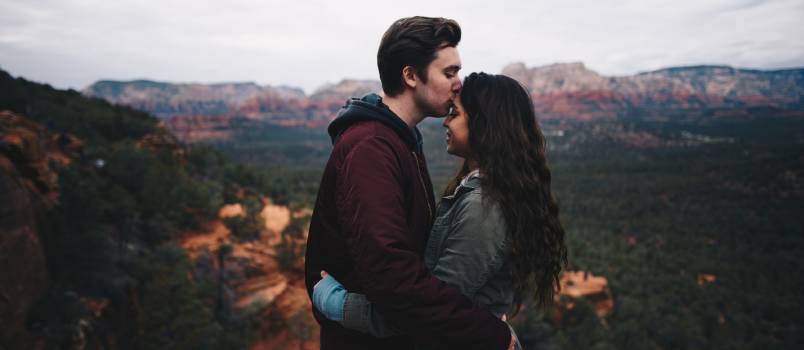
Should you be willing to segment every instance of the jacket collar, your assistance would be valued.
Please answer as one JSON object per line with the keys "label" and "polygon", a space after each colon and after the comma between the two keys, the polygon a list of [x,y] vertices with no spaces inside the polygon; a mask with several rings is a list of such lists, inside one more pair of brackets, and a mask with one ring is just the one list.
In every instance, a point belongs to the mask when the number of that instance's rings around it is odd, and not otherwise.
{"label": "jacket collar", "polygon": [[456,188],[452,195],[446,196],[442,198],[446,199],[452,199],[457,197],[465,193],[473,190],[481,186],[481,175],[477,169],[468,174],[462,179],[460,183]]}
{"label": "jacket collar", "polygon": [[401,137],[411,150],[422,153],[422,136],[417,127],[409,128],[407,124],[393,112],[390,109],[387,105],[383,103],[381,96],[372,93],[360,98],[353,98],[349,99],[339,112],[338,115],[328,127],[328,132],[331,138],[333,144],[335,144],[343,132],[348,129],[351,125],[361,121],[372,120],[380,122],[392,129]]}

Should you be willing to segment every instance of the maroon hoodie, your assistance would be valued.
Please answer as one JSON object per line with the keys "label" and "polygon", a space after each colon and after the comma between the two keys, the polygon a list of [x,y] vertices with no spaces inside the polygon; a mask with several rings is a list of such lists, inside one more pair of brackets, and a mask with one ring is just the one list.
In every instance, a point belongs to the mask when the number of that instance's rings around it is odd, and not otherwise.
{"label": "maroon hoodie", "polygon": [[487,311],[474,305],[456,289],[432,276],[424,265],[423,252],[434,219],[435,207],[432,186],[421,149],[421,136],[416,128],[411,129],[384,104],[379,96],[372,94],[360,99],[351,99],[328,129],[335,145],[324,172],[313,214],[308,238],[305,265],[308,294],[312,296],[313,287],[320,279],[320,270],[326,270],[351,292],[364,294],[391,324],[407,332],[407,337],[378,338],[342,327],[339,323],[327,319],[313,307],[314,316],[321,326],[321,349],[413,349],[416,340],[429,343],[438,342],[449,344],[449,348],[472,349],[506,349],[510,340],[510,332],[507,325]]}

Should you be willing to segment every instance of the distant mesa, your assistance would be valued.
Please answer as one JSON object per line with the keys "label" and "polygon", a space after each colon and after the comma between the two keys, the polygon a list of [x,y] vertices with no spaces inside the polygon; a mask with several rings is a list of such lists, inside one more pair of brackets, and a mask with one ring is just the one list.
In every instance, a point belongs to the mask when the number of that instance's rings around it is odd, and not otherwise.
{"label": "distant mesa", "polygon": [[[804,117],[804,69],[766,70],[741,69],[725,66],[705,66],[673,67],[627,76],[603,76],[580,62],[560,63],[534,67],[519,62],[507,65],[501,72],[516,79],[529,89],[537,117],[544,120],[567,120],[584,121],[632,118],[656,120],[719,118],[750,118],[766,115]],[[380,81],[345,79],[340,82],[325,84],[307,96],[301,89],[283,86],[276,87],[248,82],[211,84],[158,82],[146,80],[122,81],[101,80],[83,90],[85,95],[103,98],[113,103],[127,105],[150,113],[164,120],[168,129],[184,142],[232,139],[243,125],[232,121],[244,119],[275,126],[315,129],[324,129],[349,97],[359,97],[371,92],[381,93]],[[649,146],[652,141],[639,139],[635,141]]]}
{"label": "distant mesa", "polygon": [[112,103],[127,105],[153,114],[161,119],[168,119],[177,116],[218,115],[238,113],[265,113],[282,111],[299,112],[308,108],[322,107],[322,101],[326,103],[335,101],[339,107],[349,97],[360,96],[373,92],[379,93],[381,89],[379,81],[345,79],[337,83],[324,85],[308,96],[299,88],[283,86],[276,87],[267,85],[262,86],[252,82],[204,84],[194,83],[170,83],[145,80],[123,81],[101,80],[82,90],[83,95],[102,98]]}
{"label": "distant mesa", "polygon": [[501,74],[509,76],[519,81],[529,88],[532,93],[549,93],[563,91],[594,91],[608,88],[606,78],[591,70],[588,70],[582,62],[564,63],[559,63],[532,68],[527,68],[523,62],[508,65],[502,69]]}
{"label": "distant mesa", "polygon": [[537,114],[544,119],[571,119],[582,120],[609,119],[638,116],[643,117],[655,117],[692,114],[732,116],[744,116],[750,113],[750,109],[764,108],[780,111],[796,111],[799,116],[804,108],[804,69],[766,70],[739,69],[726,66],[704,66],[674,67],[628,76],[612,77],[602,76],[579,62],[554,64],[530,68],[521,62],[507,65],[501,72],[518,80],[530,90]]}
{"label": "distant mesa", "polygon": [[251,82],[204,84],[196,83],[170,83],[145,80],[121,81],[101,80],[84,89],[82,93],[87,96],[103,98],[110,102],[129,106],[149,112],[162,119],[180,115],[209,115],[226,113],[253,99],[268,96],[281,100],[304,98],[304,93],[301,89],[282,86],[278,87],[261,86]]}
{"label": "distant mesa", "polygon": [[380,81],[375,80],[357,80],[345,79],[335,84],[326,84],[316,90],[309,98],[318,100],[323,99],[336,99],[342,102],[351,97],[359,97],[371,93],[381,93],[382,89]]}
{"label": "distant mesa", "polygon": [[[112,103],[125,105],[148,112],[163,120],[165,126],[183,142],[224,141],[233,139],[237,134],[238,128],[249,127],[256,123],[286,127],[321,129],[326,127],[349,97],[382,92],[379,81],[346,79],[337,83],[324,85],[308,97],[300,88],[261,86],[254,83],[186,84],[176,84],[144,80],[126,81],[99,81],[83,90],[83,94],[104,99]],[[248,121],[244,127],[242,120]]]}

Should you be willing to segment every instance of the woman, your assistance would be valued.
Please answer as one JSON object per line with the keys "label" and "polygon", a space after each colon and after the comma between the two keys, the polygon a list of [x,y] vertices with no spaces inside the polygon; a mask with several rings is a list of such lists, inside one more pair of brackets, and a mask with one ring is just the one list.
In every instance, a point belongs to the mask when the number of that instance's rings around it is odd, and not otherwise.
{"label": "woman", "polygon": [[[559,273],[567,260],[563,229],[558,218],[558,209],[550,188],[551,176],[545,157],[545,141],[534,114],[532,102],[526,90],[515,80],[506,76],[474,73],[466,78],[454,111],[443,123],[447,130],[447,152],[464,159],[462,168],[448,184],[439,205],[436,219],[425,249],[425,264],[436,277],[459,289],[465,295],[503,319],[510,310],[516,312],[526,298],[533,297],[541,307],[552,301],[558,286]],[[385,322],[382,316],[362,294],[346,293],[332,277],[327,277],[320,282],[325,288],[316,288],[313,299],[315,306],[331,319],[339,321],[346,327],[381,337],[400,333]],[[329,307],[335,289],[341,291],[342,308]]]}

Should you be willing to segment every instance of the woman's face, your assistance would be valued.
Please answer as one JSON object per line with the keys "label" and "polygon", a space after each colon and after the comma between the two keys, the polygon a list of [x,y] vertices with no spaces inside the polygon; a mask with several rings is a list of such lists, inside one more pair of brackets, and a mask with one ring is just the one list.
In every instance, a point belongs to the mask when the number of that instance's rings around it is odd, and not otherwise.
{"label": "woman's face", "polygon": [[446,134],[447,152],[458,157],[466,158],[471,154],[469,144],[469,132],[467,115],[458,95],[454,101],[455,107],[452,113],[445,118],[443,125],[447,129]]}

